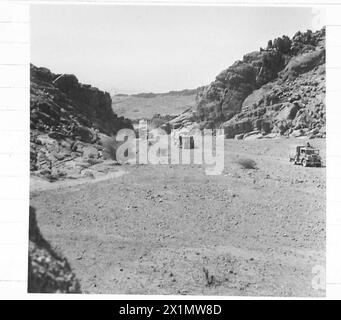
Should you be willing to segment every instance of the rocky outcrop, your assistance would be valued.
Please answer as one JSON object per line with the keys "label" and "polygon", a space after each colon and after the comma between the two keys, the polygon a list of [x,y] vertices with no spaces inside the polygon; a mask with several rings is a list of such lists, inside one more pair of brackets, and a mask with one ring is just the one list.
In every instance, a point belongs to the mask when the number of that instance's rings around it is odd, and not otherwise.
{"label": "rocky outcrop", "polygon": [[238,135],[253,131],[259,131],[263,134],[275,133],[289,135],[295,130],[305,130],[306,135],[315,136],[324,136],[319,130],[325,125],[325,29],[314,32],[308,31],[304,33],[299,32],[291,39],[285,36],[269,42],[267,48],[245,55],[242,60],[236,62],[218,75],[210,85],[200,88],[197,96],[196,121],[200,122],[202,127],[224,127],[227,138],[232,138]]}
{"label": "rocky outcrop", "polygon": [[203,87],[197,98],[197,106],[198,116],[200,120],[221,122],[227,120],[240,111],[243,100],[254,90],[263,84],[275,78],[284,65],[284,59],[277,51],[262,51],[260,52],[254,52],[244,56],[243,60],[235,62],[232,66],[225,70],[217,76],[215,81],[206,87]]}
{"label": "rocky outcrop", "polygon": [[85,135],[85,128],[92,130],[97,130],[108,135],[114,135],[119,129],[132,126],[129,120],[119,117],[113,112],[111,104],[111,98],[109,94],[91,86],[79,83],[75,75],[67,74],[57,75],[44,68],[39,68],[31,65],[31,92],[30,99],[31,121],[31,129],[37,129],[43,131],[57,131],[61,134],[78,136],[78,132],[73,132],[77,130],[84,133],[79,135],[81,140],[89,140],[91,135],[90,131]]}
{"label": "rocky outcrop", "polygon": [[37,224],[35,209],[30,206],[29,225],[29,248],[28,271],[28,293],[81,293],[80,285],[67,260],[56,253],[42,235]]}
{"label": "rocky outcrop", "polygon": [[31,65],[31,85],[30,106],[31,116],[30,120],[31,134],[30,140],[31,146],[30,152],[31,170],[35,174],[52,181],[68,177],[75,178],[83,176],[84,170],[103,161],[103,148],[101,144],[102,137],[114,136],[121,128],[133,128],[132,123],[123,117],[119,117],[113,112],[111,99],[109,94],[89,85],[81,84],[75,76],[70,74],[57,75],[45,68],[39,68]]}
{"label": "rocky outcrop", "polygon": [[176,129],[180,128],[185,127],[195,122],[195,115],[194,111],[190,108],[189,108],[179,115],[170,121],[169,122],[170,128],[172,129]]}
{"label": "rocky outcrop", "polygon": [[237,134],[244,133],[255,130],[259,130],[265,135],[272,133],[276,133],[279,135],[291,135],[296,130],[301,130],[302,135],[306,135],[310,137],[324,137],[326,133],[319,130],[325,126],[326,119],[325,100],[325,65],[321,65],[308,72],[301,74],[291,81],[288,80],[284,81],[280,78],[255,91],[244,100],[240,112],[231,119],[223,124],[227,138],[232,138]]}

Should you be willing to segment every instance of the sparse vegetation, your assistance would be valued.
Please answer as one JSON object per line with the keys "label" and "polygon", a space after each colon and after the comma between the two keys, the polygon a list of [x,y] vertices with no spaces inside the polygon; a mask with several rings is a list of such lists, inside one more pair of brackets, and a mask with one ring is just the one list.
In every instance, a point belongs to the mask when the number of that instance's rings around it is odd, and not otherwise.
{"label": "sparse vegetation", "polygon": [[[310,274],[310,260],[305,258],[308,254],[320,265],[324,265],[324,256],[320,253],[325,243],[325,230],[324,225],[325,169],[316,170],[311,174],[299,167],[294,167],[288,163],[288,154],[299,140],[290,138],[277,140],[267,139],[242,142],[227,138],[224,157],[226,164],[224,174],[217,176],[206,175],[200,167],[188,165],[133,165],[117,167],[115,161],[107,161],[99,168],[108,170],[108,176],[94,168],[82,170],[82,178],[79,182],[68,179],[62,184],[45,184],[52,189],[43,190],[41,182],[32,176],[31,191],[31,204],[39,208],[39,221],[48,238],[61,252],[65,252],[79,279],[83,292],[90,293],[108,292],[116,294],[128,288],[131,293],[202,295],[212,295],[323,296],[325,291],[313,289],[307,278]],[[245,158],[256,161],[259,170],[242,169],[236,160]],[[314,139],[313,145],[321,150],[321,155],[325,160],[325,139]],[[137,253],[136,242],[148,244],[148,249]],[[144,275],[153,265],[152,282]],[[303,207],[307,207],[312,214],[297,214]],[[277,251],[279,247],[290,248],[290,258],[286,251]],[[260,270],[266,270],[261,277],[251,277]],[[86,172],[93,173],[96,179],[86,178]],[[96,257],[96,268],[83,267],[95,263],[92,257]],[[278,264],[279,258],[281,263],[280,278],[278,274]],[[116,257],[120,257],[120,265],[118,270]],[[297,266],[297,272],[293,272],[292,263]],[[115,234],[122,235],[115,238],[115,246],[112,245]],[[307,240],[306,233],[315,235]],[[85,230],[88,241],[84,241]],[[125,172],[121,177],[115,174]],[[136,277],[144,280],[136,282]],[[163,244],[160,251],[160,238]],[[116,280],[112,282],[113,274]]]}
{"label": "sparse vegetation", "polygon": [[116,151],[119,145],[118,144],[115,137],[109,137],[107,138],[102,140],[103,152],[103,158],[107,160],[109,159],[117,161],[116,160]]}
{"label": "sparse vegetation", "polygon": [[257,169],[257,165],[255,161],[251,159],[245,158],[241,159],[238,159],[237,163],[244,169]]}
{"label": "sparse vegetation", "polygon": [[289,37],[284,35],[285,36],[274,39],[272,47],[276,49],[280,52],[286,54],[290,52],[292,42],[290,38]]}
{"label": "sparse vegetation", "polygon": [[204,267],[203,266],[203,271],[205,276],[206,284],[207,287],[213,286],[215,284],[216,280],[214,276],[215,275],[210,275],[208,269]]}
{"label": "sparse vegetation", "polygon": [[[52,246],[66,252],[85,293],[140,294],[303,296],[324,296],[325,290],[311,286],[311,264],[325,265],[325,170],[302,169],[288,164],[288,154],[294,145],[303,144],[313,138],[312,144],[320,150],[325,160],[325,140],[317,138],[325,137],[325,71],[324,32],[310,32],[298,33],[292,40],[285,36],[269,41],[267,50],[251,52],[225,70],[209,85],[200,89],[196,100],[196,91],[186,90],[164,94],[145,93],[134,95],[115,95],[112,100],[115,113],[111,109],[109,94],[79,83],[73,75],[54,75],[44,68],[31,68],[31,129],[30,152],[32,173],[30,202],[39,209],[38,215],[42,228]],[[28,292],[80,292],[80,285],[65,257],[56,253],[42,237],[30,207],[29,267]],[[174,149],[158,138],[152,129],[161,129],[169,133],[173,129],[191,145],[196,129],[222,128],[227,138],[224,142],[223,159],[217,151],[217,143],[205,144],[199,160],[208,160],[206,156],[215,156],[223,171],[219,176],[206,172],[209,160],[200,165],[189,152],[190,164],[186,160],[185,143]],[[140,143],[146,131],[137,129],[138,119],[148,120],[147,137],[148,149],[161,159],[169,160],[167,164],[152,165],[152,153],[145,161],[145,150]],[[116,141],[122,128],[134,129],[139,140]],[[166,137],[173,143],[179,138],[175,137]],[[120,115],[134,119],[133,123]]]}

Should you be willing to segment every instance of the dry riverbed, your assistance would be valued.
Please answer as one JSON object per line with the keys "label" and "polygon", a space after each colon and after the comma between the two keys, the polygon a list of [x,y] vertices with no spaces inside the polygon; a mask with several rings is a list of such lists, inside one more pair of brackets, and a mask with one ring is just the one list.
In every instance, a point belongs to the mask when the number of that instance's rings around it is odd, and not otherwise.
{"label": "dry riverbed", "polygon": [[[225,169],[221,175],[207,176],[202,165],[123,165],[118,169],[126,174],[115,174],[106,179],[77,183],[62,182],[57,188],[43,185],[31,189],[31,205],[36,207],[39,226],[46,239],[67,258],[80,281],[83,293],[173,294],[210,295],[317,296],[324,295],[325,291],[313,289],[312,283],[314,275],[312,271],[315,266],[325,266],[325,168],[305,168],[289,163],[289,155],[297,144],[306,143],[305,139],[264,139],[252,141],[225,140]],[[258,169],[243,169],[237,162],[244,158],[255,160]],[[325,139],[314,139],[309,143],[321,149],[322,158],[325,162]]]}

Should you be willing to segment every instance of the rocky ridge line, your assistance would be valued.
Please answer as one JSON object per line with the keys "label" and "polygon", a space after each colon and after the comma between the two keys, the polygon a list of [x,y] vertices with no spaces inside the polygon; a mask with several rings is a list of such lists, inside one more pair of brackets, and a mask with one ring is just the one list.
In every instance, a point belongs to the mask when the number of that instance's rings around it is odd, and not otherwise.
{"label": "rocky ridge line", "polygon": [[[98,170],[102,172],[108,170],[101,165],[105,159],[103,143],[123,128],[134,129],[131,121],[122,117],[118,117],[113,111],[111,98],[109,94],[89,85],[81,84],[73,74],[55,74],[45,68],[41,68],[31,65],[30,126],[30,167],[33,174],[51,181],[68,178],[76,178],[96,174]],[[95,169],[89,172],[88,168]]]}
{"label": "rocky ridge line", "polygon": [[171,126],[176,129],[195,125],[201,129],[208,128],[224,128],[226,138],[247,138],[251,136],[260,138],[265,135],[272,136],[294,136],[325,137],[325,27],[315,32],[309,30],[305,33],[297,32],[291,40],[287,35],[268,42],[267,48],[252,52],[248,54],[228,68],[220,73],[212,83],[199,89],[196,99],[196,108],[185,112],[177,118],[172,120]]}

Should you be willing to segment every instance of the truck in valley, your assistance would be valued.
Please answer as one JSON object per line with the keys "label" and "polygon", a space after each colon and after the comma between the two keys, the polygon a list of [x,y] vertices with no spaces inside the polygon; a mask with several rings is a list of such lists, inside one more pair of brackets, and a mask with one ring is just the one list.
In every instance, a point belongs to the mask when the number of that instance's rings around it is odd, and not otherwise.
{"label": "truck in valley", "polygon": [[296,165],[301,165],[305,167],[310,166],[317,167],[321,167],[322,161],[321,162],[321,157],[318,149],[314,148],[308,144],[305,146],[297,146],[295,155],[289,157],[289,161],[294,163]]}

